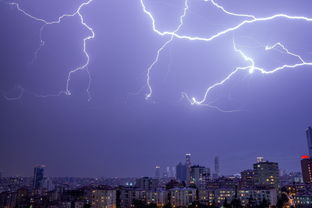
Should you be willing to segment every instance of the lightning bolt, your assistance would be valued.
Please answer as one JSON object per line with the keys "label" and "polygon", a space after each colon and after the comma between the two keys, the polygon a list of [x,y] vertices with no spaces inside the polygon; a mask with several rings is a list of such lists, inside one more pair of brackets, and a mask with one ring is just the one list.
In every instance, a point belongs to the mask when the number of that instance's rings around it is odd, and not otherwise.
{"label": "lightning bolt", "polygon": [[302,62],[300,63],[305,63],[305,62],[301,56],[291,52],[282,44],[279,42],[271,46],[266,46],[265,49],[267,51],[272,50],[279,47],[283,50],[282,51],[287,54],[293,56],[297,58]]}
{"label": "lightning bolt", "polygon": [[[151,83],[151,72],[154,67],[158,63],[162,53],[174,39],[182,39],[192,41],[210,42],[220,37],[236,31],[245,26],[261,22],[265,22],[277,19],[299,20],[301,21],[312,22],[312,18],[301,16],[292,16],[285,14],[277,14],[267,17],[257,17],[254,15],[236,13],[228,10],[214,0],[202,0],[205,2],[209,3],[221,12],[229,16],[245,18],[246,19],[235,25],[207,37],[194,36],[190,35],[180,34],[180,29],[183,27],[185,18],[189,9],[189,0],[184,0],[184,8],[183,13],[180,17],[179,25],[172,31],[160,31],[156,26],[156,21],[151,11],[149,11],[145,5],[145,0],[140,0],[142,10],[149,18],[151,20],[153,32],[161,36],[169,36],[169,39],[158,49],[155,57],[147,69],[147,76],[146,83],[148,91],[145,97],[147,100],[153,95],[153,89]],[[49,21],[34,16],[22,9],[18,3],[8,3],[15,7],[21,13],[37,22],[41,22],[43,24],[40,28],[40,43],[38,48],[34,54],[33,62],[36,60],[41,49],[46,44],[42,37],[42,33],[47,26],[55,24],[60,24],[64,18],[77,16],[80,18],[80,22],[91,34],[83,39],[83,48],[82,50],[86,60],[84,64],[75,68],[70,70],[67,77],[65,89],[55,94],[39,95],[28,91],[21,87],[17,87],[21,93],[16,97],[9,97],[4,91],[0,91],[6,100],[12,100],[19,99],[27,92],[38,97],[45,97],[65,95],[71,95],[70,86],[71,76],[78,71],[84,71],[88,74],[89,82],[86,90],[89,100],[91,99],[90,90],[89,92],[92,79],[88,68],[90,61],[90,57],[87,51],[87,42],[95,38],[95,32],[85,21],[81,11],[82,8],[92,3],[94,0],[89,0],[79,5],[79,6],[74,13],[64,14],[53,21]],[[207,103],[209,94],[212,90],[223,85],[240,71],[247,71],[251,74],[257,71],[263,74],[271,74],[286,69],[293,69],[305,66],[311,66],[312,62],[307,62],[299,55],[289,51],[283,44],[279,42],[271,46],[264,47],[264,50],[269,51],[275,49],[279,49],[284,53],[297,58],[300,62],[296,64],[287,64],[271,69],[265,69],[257,66],[254,59],[237,47],[235,41],[233,41],[233,47],[235,52],[239,54],[242,59],[249,64],[246,66],[239,66],[237,67],[223,79],[209,86],[206,90],[201,100],[190,96],[186,93],[182,91],[182,95],[193,105],[205,105],[223,111],[222,109]]]}
{"label": "lightning bolt", "polygon": [[[154,60],[147,70],[147,80],[148,92],[146,95],[146,99],[148,99],[152,96],[153,90],[151,84],[151,76],[150,74],[154,66],[158,63],[160,56],[161,52],[173,41],[175,36],[173,35],[172,34],[169,40],[168,40],[158,49],[157,54]],[[180,22],[176,29],[173,32],[175,33],[179,31],[183,25],[183,20],[187,13],[188,8],[189,10],[188,1],[190,0],[185,0],[184,4],[184,8],[183,13],[180,17]],[[147,14],[151,15],[152,14],[148,12],[144,6],[144,10]],[[155,28],[155,21],[153,21],[153,28]],[[143,0],[141,0],[141,4],[144,5],[143,2]]]}
{"label": "lightning bolt", "polygon": [[[157,29],[156,25],[156,21],[151,11],[148,10],[145,4],[145,0],[140,0],[142,9],[145,14],[149,17],[152,23],[152,30],[157,34],[161,36],[169,36],[172,38],[163,45],[157,52],[156,58],[150,66],[147,71],[148,76],[147,83],[149,90],[146,98],[150,98],[152,95],[152,88],[150,84],[150,72],[154,65],[156,65],[159,60],[159,55],[165,48],[170,42],[173,37],[179,39],[183,39],[191,41],[198,41],[209,42],[215,40],[215,39],[240,29],[246,25],[254,24],[260,22],[264,22],[273,20],[278,19],[299,20],[301,21],[312,22],[312,18],[301,16],[292,16],[285,14],[277,14],[267,17],[257,17],[253,15],[247,14],[241,14],[229,11],[219,4],[214,0],[202,0],[209,3],[222,12],[227,15],[238,17],[242,17],[246,19],[233,26],[219,32],[208,37],[201,37],[197,36],[185,35],[179,33],[179,29],[172,31],[161,31]],[[239,54],[242,59],[249,64],[246,66],[241,66],[237,67],[223,79],[209,86],[206,90],[204,94],[202,99],[196,99],[195,97],[191,97],[186,93],[182,91],[182,96],[188,100],[192,105],[202,105],[214,108],[223,112],[227,112],[218,107],[208,104],[207,105],[208,97],[209,93],[214,89],[223,85],[240,71],[247,71],[251,74],[256,71],[265,74],[272,74],[279,71],[287,69],[293,69],[304,66],[311,66],[312,64],[311,62],[306,62],[300,55],[290,52],[283,44],[279,42],[271,46],[264,47],[264,50],[269,51],[277,48],[281,49],[283,53],[290,55],[297,58],[301,62],[294,64],[285,64],[281,66],[275,68],[269,69],[265,69],[257,66],[253,58],[250,57],[237,47],[235,41],[233,43],[234,51]],[[183,21],[181,21],[179,28],[183,26]],[[188,9],[188,3],[186,8]]]}
{"label": "lightning bolt", "polygon": [[83,70],[87,72],[89,81],[88,86],[86,90],[88,96],[88,100],[91,100],[90,88],[91,82],[91,76],[88,68],[90,61],[90,57],[87,51],[87,42],[95,38],[95,33],[93,29],[86,23],[82,14],[81,13],[82,8],[91,4],[94,0],[89,0],[82,3],[73,13],[69,14],[64,14],[60,16],[54,21],[48,21],[44,19],[36,17],[32,15],[26,11],[22,9],[18,3],[14,2],[8,3],[9,5],[13,6],[21,13],[37,22],[41,22],[43,24],[40,28],[40,44],[37,50],[35,51],[33,60],[31,61],[34,62],[37,58],[38,54],[43,46],[46,44],[42,37],[42,34],[46,26],[57,24],[60,24],[64,18],[69,18],[78,16],[80,20],[81,25],[87,29],[91,33],[87,37],[83,38],[83,48],[82,50],[86,60],[84,64],[75,68],[70,70],[67,77],[65,89],[58,92],[59,93],[53,94],[41,95],[28,91],[20,86],[17,88],[20,89],[20,94],[16,97],[8,97],[4,91],[0,91],[5,99],[10,100],[16,100],[21,98],[25,92],[27,92],[37,97],[44,98],[54,96],[67,95],[71,95],[70,87],[70,83],[72,75],[77,72]]}

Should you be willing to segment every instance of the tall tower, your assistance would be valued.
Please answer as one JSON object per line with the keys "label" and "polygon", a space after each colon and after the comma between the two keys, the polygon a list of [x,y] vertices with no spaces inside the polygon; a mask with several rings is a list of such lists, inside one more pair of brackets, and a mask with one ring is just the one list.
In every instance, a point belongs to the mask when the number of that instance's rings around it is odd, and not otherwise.
{"label": "tall tower", "polygon": [[184,181],[185,182],[187,178],[187,169],[185,164],[183,164],[180,162],[176,167],[176,176],[177,180],[182,181],[180,182]]}
{"label": "tall tower", "polygon": [[192,163],[191,162],[191,155],[192,154],[188,153],[186,155],[186,163],[185,163],[188,168],[190,168]]}
{"label": "tall tower", "polygon": [[161,175],[160,170],[160,166],[156,166],[155,169],[155,178],[159,178],[158,179],[160,178],[160,173]]}
{"label": "tall tower", "polygon": [[173,166],[171,168],[172,177],[175,178],[176,178],[176,168],[177,167]]}
{"label": "tall tower", "polygon": [[168,178],[172,177],[171,170],[169,166],[167,166],[166,169],[166,174]]}
{"label": "tall tower", "polygon": [[312,126],[311,126],[307,128],[306,131],[307,140],[309,153],[310,157],[312,157]]}
{"label": "tall tower", "polygon": [[45,166],[43,165],[37,165],[39,166],[35,166],[34,169],[33,183],[33,187],[34,189],[38,189],[42,188],[44,180],[44,170]]}
{"label": "tall tower", "polygon": [[187,184],[190,184],[190,179],[191,181],[190,175],[192,163],[191,162],[191,154],[189,153],[187,153],[186,156],[185,160],[186,159],[185,163],[186,169],[186,180]]}
{"label": "tall tower", "polygon": [[218,177],[219,177],[220,173],[220,169],[219,158],[217,155],[214,159],[215,172],[215,176]]}

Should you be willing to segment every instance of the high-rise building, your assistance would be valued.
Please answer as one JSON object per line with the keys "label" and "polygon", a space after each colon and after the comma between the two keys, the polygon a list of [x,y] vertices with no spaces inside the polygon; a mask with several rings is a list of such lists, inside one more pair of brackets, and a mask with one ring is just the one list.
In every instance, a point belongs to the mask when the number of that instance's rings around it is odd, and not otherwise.
{"label": "high-rise building", "polygon": [[303,181],[305,183],[312,183],[312,159],[308,156],[302,156],[301,159],[301,165]]}
{"label": "high-rise building", "polygon": [[191,166],[190,171],[190,184],[195,184],[197,188],[205,188],[208,181],[209,181],[210,177],[210,169],[202,166],[196,165],[195,166]]}
{"label": "high-rise building", "polygon": [[184,165],[180,162],[176,167],[176,176],[177,180],[182,181],[180,182],[185,181],[186,181],[187,177],[187,169],[186,165]]}
{"label": "high-rise building", "polygon": [[279,170],[278,163],[272,162],[264,161],[262,162],[258,162],[253,165],[254,177],[254,185],[257,186],[274,187],[272,188],[278,189],[279,183]]}
{"label": "high-rise building", "polygon": [[215,169],[214,178],[218,178],[220,175],[220,170],[219,157],[216,156],[214,159],[214,165]]}
{"label": "high-rise building", "polygon": [[168,178],[172,177],[172,175],[171,170],[169,166],[167,166],[166,169],[166,174]]}
{"label": "high-rise building", "polygon": [[241,176],[240,185],[241,188],[251,188],[253,187],[254,177],[254,171],[252,170],[245,170],[241,172]]}
{"label": "high-rise building", "polygon": [[160,171],[160,166],[156,166],[155,169],[155,178],[158,178],[159,180],[161,172]]}
{"label": "high-rise building", "polygon": [[176,167],[174,166],[171,167],[171,172],[172,176],[170,177],[176,178]]}
{"label": "high-rise building", "polygon": [[185,157],[186,157],[185,160],[186,158],[186,162],[185,163],[187,167],[191,167],[192,163],[191,162],[191,154],[189,153],[187,153]]}
{"label": "high-rise building", "polygon": [[165,171],[163,171],[162,177],[164,178],[168,178],[169,176],[168,177],[168,173],[165,169]]}
{"label": "high-rise building", "polygon": [[192,165],[191,160],[191,154],[189,153],[188,152],[185,156],[186,162],[185,160],[186,170],[186,181],[189,185],[190,181],[190,169]]}
{"label": "high-rise building", "polygon": [[157,189],[159,182],[159,180],[157,179],[152,178],[148,177],[142,177],[144,178],[140,178],[136,179],[136,187],[144,190],[153,190]]}
{"label": "high-rise building", "polygon": [[307,141],[308,145],[308,149],[310,157],[312,157],[312,126],[311,126],[307,128],[306,131]]}
{"label": "high-rise building", "polygon": [[33,187],[34,189],[38,189],[42,188],[44,180],[44,170],[45,166],[43,165],[37,165],[39,166],[35,166],[34,170]]}

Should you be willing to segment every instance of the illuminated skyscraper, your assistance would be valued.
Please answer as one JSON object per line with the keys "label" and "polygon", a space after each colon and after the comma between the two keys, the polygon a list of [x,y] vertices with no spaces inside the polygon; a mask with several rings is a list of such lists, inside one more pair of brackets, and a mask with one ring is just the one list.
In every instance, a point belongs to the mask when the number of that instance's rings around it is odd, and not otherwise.
{"label": "illuminated skyscraper", "polygon": [[278,188],[279,184],[279,170],[278,163],[272,162],[265,161],[261,162],[258,162],[253,165],[254,169],[253,170],[254,174],[253,178],[254,180],[254,184],[257,186],[262,186],[273,187],[276,189]]}
{"label": "illuminated skyscraper", "polygon": [[35,189],[39,189],[42,188],[44,180],[44,170],[45,166],[44,165],[40,165],[35,167],[34,168],[33,184],[33,188]]}
{"label": "illuminated skyscraper", "polygon": [[302,159],[301,162],[302,175],[304,183],[312,183],[312,159],[308,156],[302,156],[301,159]]}
{"label": "illuminated skyscraper", "polygon": [[307,140],[309,153],[310,157],[312,157],[312,126],[311,126],[307,128],[306,131]]}

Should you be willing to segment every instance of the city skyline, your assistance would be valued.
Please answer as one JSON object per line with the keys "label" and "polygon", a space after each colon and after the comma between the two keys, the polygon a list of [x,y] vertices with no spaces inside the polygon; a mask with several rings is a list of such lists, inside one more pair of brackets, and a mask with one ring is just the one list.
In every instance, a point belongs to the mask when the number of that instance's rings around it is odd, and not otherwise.
{"label": "city skyline", "polygon": [[[186,153],[184,163],[179,163],[175,169],[176,174],[170,174],[171,168],[167,167],[163,177],[159,176],[159,166],[155,167],[156,171],[154,177],[120,178],[85,178],[63,177],[47,177],[44,165],[38,165],[34,167],[33,177],[28,178],[18,177],[0,177],[0,206],[7,207],[25,206],[44,207],[52,208],[64,206],[68,207],[123,208],[133,207],[137,208],[150,207],[157,208],[170,207],[186,207],[191,208],[195,207],[210,208],[226,207],[245,208],[255,207],[259,208],[280,207],[284,203],[283,194],[291,197],[290,203],[299,208],[308,208],[312,202],[311,188],[312,176],[312,159],[306,155],[301,156],[301,172],[286,173],[280,169],[278,163],[268,161],[261,157],[257,157],[251,169],[243,170],[238,174],[230,176],[215,175],[208,167],[193,164],[191,153]],[[216,159],[216,167],[215,173],[219,173],[220,160]]]}
{"label": "city skyline", "polygon": [[[116,176],[107,176],[109,177],[98,176],[94,177],[90,176],[70,176],[52,175],[46,174],[48,167],[46,164],[40,164],[34,165],[34,172],[27,175],[6,175],[0,172],[0,177],[29,177],[34,176],[34,180],[33,185],[34,187],[39,186],[35,184],[38,184],[43,179],[43,175],[50,177],[61,177],[94,178],[135,178],[140,177],[165,178],[175,178],[179,179],[181,176],[178,172],[188,171],[192,167],[203,167],[209,169],[209,174],[211,178],[225,177],[229,177],[239,175],[242,171],[248,170],[254,166],[251,165],[257,163],[261,163],[272,162],[278,164],[278,161],[272,161],[265,158],[261,156],[256,157],[252,163],[249,166],[242,169],[237,172],[226,174],[222,174],[222,165],[220,165],[220,161],[218,156],[214,156],[214,164],[205,164],[198,162],[192,161],[191,153],[187,153],[183,156],[185,156],[185,161],[178,161],[174,164],[163,166],[158,165],[154,166],[153,173],[145,175],[129,176],[122,176],[124,177]],[[287,174],[295,172],[300,172],[302,167],[298,161],[304,159],[310,159],[310,156],[306,155],[302,155],[296,159],[299,167],[299,170],[289,170],[279,166],[280,174]],[[185,174],[181,177],[185,180],[189,177]],[[39,182],[34,182],[38,180],[36,179],[39,173]],[[184,167],[177,168],[182,165]],[[218,157],[217,162],[215,161]]]}
{"label": "city skyline", "polygon": [[[215,170],[215,156],[219,157],[221,174],[230,175],[251,167],[257,156],[262,156],[268,160],[279,163],[279,167],[291,171],[300,171],[299,156],[308,154],[306,128],[312,125],[311,68],[310,63],[311,49],[311,1],[303,0],[300,4],[293,0],[255,1],[252,5],[245,0],[232,1],[178,0],[169,1],[165,0],[151,1],[147,0],[69,1],[58,0],[41,2],[35,0],[25,1],[14,1],[2,0],[0,4],[1,46],[0,81],[0,171],[5,176],[16,175],[31,176],[33,165],[47,164],[47,174],[53,176],[106,177],[154,176],[156,164],[162,168],[171,167],[183,162],[186,153],[191,153],[193,163]],[[284,65],[289,66],[296,66],[274,72],[270,71]],[[222,31],[221,35],[211,40],[208,38]],[[202,98],[206,98],[204,105],[199,105]],[[222,82],[232,71],[234,75]],[[236,26],[232,31],[227,29]]]}
{"label": "city skyline", "polygon": [[[220,172],[220,157],[218,156],[214,156],[212,162],[208,164],[204,164],[200,162],[199,162],[198,158],[194,163],[191,158],[192,154],[190,153],[186,153],[185,156],[185,165],[189,164],[190,165],[202,165],[202,164],[208,167],[210,168],[208,169],[215,170],[211,173],[216,173],[216,168],[218,168],[218,171],[217,171],[220,176],[228,176],[237,174],[240,172],[234,172],[225,174],[221,174],[219,173],[222,172],[222,168]],[[174,164],[165,164],[164,166],[156,165],[156,170],[157,168],[161,176],[167,172],[169,167],[175,167],[180,164],[182,160],[181,160]],[[309,154],[310,146],[311,135],[310,133],[312,126],[309,126],[306,130],[307,151]],[[266,161],[267,158],[258,155],[255,159],[254,157],[254,162],[265,161]],[[105,178],[122,177],[120,178],[127,177],[139,177],[139,175],[133,176],[126,175],[124,176],[108,176]],[[288,170],[288,172],[293,172],[300,171],[300,167],[299,163],[295,165],[299,167],[296,169]],[[29,175],[22,175],[15,174],[11,175],[5,175],[6,177],[17,176],[31,176],[31,174]],[[35,167],[42,167],[46,168],[48,165],[44,164],[40,164],[42,165],[35,165]],[[305,154],[302,154],[296,158],[297,160],[300,158],[307,157]],[[103,177],[99,175],[100,176],[74,176],[77,177]],[[281,170],[286,170],[287,168],[283,166]],[[3,175],[6,173],[0,171],[1,175]],[[153,176],[153,174],[146,174],[149,176]],[[63,174],[63,176],[59,175],[57,176],[60,177],[65,177]],[[216,159],[218,164],[216,167]],[[245,169],[249,169],[247,166]],[[70,177],[69,174],[67,177]],[[225,166],[225,170],[227,169]],[[54,177],[56,177],[55,174]],[[278,162],[280,161],[275,161]],[[155,163],[158,164],[160,163]]]}

